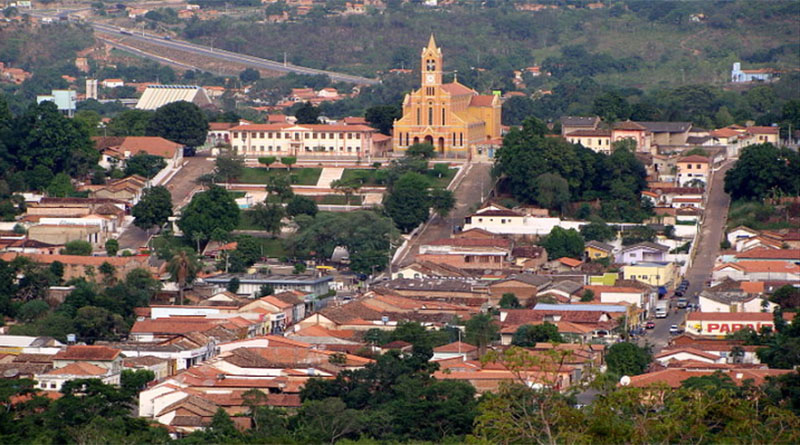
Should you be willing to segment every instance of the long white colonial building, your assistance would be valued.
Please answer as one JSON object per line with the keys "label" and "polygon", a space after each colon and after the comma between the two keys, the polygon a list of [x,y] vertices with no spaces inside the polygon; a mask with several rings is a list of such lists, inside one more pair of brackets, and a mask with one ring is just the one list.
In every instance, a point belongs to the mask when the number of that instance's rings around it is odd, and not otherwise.
{"label": "long white colonial building", "polygon": [[366,125],[338,125],[278,123],[276,124],[251,124],[239,125],[229,129],[231,147],[238,155],[252,158],[272,155],[305,157],[314,156],[349,156],[358,157],[379,156],[390,149],[390,137],[381,134],[375,129]]}

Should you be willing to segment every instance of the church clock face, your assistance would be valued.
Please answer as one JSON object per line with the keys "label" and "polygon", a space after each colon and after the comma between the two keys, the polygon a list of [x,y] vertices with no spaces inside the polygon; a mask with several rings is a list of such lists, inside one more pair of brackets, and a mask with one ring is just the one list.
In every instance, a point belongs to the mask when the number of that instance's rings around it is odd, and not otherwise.
{"label": "church clock face", "polygon": [[433,74],[428,74],[426,77],[426,82],[429,83],[433,83],[435,78]]}

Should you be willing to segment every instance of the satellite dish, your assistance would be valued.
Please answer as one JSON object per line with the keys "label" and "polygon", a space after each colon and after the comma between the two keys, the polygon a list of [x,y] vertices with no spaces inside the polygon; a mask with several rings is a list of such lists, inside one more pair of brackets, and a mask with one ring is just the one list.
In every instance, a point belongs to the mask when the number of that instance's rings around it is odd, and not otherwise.
{"label": "satellite dish", "polygon": [[631,382],[631,378],[629,376],[625,375],[626,376],[622,376],[620,380],[620,385],[623,386],[629,386]]}
{"label": "satellite dish", "polygon": [[16,368],[12,368],[5,370],[3,373],[3,377],[8,378],[13,378],[19,375],[19,370]]}

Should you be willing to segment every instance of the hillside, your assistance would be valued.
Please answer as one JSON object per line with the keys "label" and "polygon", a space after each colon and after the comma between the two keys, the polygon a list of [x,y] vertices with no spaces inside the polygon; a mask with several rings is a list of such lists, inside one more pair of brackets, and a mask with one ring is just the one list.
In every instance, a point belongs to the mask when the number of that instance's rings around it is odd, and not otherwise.
{"label": "hillside", "polygon": [[[394,68],[413,67],[418,64],[418,52],[432,31],[445,51],[446,68],[459,71],[459,76],[473,77],[479,89],[510,88],[512,70],[546,62],[548,58],[559,57],[565,47],[580,45],[591,54],[606,54],[610,60],[631,59],[633,63],[623,70],[603,70],[593,76],[599,81],[625,84],[643,89],[692,83],[719,84],[726,81],[733,61],[743,61],[747,67],[767,66],[785,69],[800,68],[798,57],[800,28],[796,26],[800,5],[796,2],[637,2],[633,1],[599,9],[557,9],[533,12],[517,10],[512,2],[493,7],[449,6],[445,9],[433,9],[408,5],[364,15],[332,16],[310,15],[289,23],[262,23],[228,17],[190,23],[183,32],[185,37],[198,42],[215,41],[215,45],[273,59],[282,59],[285,51],[289,60],[296,64],[368,75]],[[470,73],[479,68],[485,70],[479,74]]]}

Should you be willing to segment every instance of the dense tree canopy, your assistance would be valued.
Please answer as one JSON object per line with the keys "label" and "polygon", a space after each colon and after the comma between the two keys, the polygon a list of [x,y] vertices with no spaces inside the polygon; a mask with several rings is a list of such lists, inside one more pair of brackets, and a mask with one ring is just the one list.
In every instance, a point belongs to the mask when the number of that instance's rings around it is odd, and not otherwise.
{"label": "dense tree canopy", "polygon": [[215,229],[221,229],[229,233],[239,224],[240,210],[232,195],[223,188],[213,185],[209,190],[196,194],[181,215],[178,225],[185,235],[191,239],[196,236],[203,241],[208,240]]}
{"label": "dense tree canopy", "polygon": [[145,190],[140,200],[132,209],[131,214],[135,218],[134,223],[136,226],[144,230],[150,229],[154,226],[161,226],[166,223],[169,217],[172,216],[172,206],[171,195],[168,189],[163,186],[154,186]]}
{"label": "dense tree canopy", "polygon": [[625,342],[612,345],[608,350],[606,357],[606,361],[609,372],[619,376],[626,375],[630,376],[644,373],[652,358],[650,351],[646,348],[640,347],[632,343]]}
{"label": "dense tree canopy", "polygon": [[184,101],[178,101],[163,106],[156,110],[147,125],[147,134],[151,136],[159,136],[171,141],[188,146],[201,146],[205,141],[208,129],[208,122],[205,114],[195,104]]}
{"label": "dense tree canopy", "polygon": [[725,190],[734,199],[760,200],[769,197],[779,197],[783,195],[795,196],[800,195],[800,155],[795,151],[785,148],[779,148],[767,143],[745,147],[735,165],[725,174]]}
{"label": "dense tree canopy", "polygon": [[546,249],[549,258],[556,259],[564,257],[569,257],[578,259],[583,256],[584,248],[584,241],[580,234],[574,229],[564,229],[556,225],[551,232],[540,241],[540,245]]}

